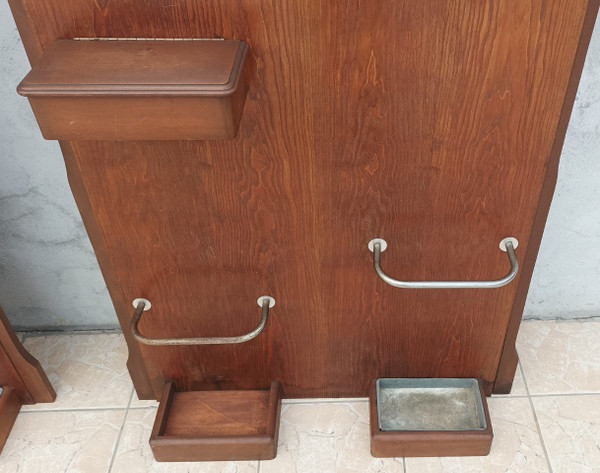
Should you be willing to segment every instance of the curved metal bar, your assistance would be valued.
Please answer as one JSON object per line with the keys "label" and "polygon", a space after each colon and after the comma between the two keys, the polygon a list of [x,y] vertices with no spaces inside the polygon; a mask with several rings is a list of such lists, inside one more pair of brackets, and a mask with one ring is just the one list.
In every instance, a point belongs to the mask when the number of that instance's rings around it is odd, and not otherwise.
{"label": "curved metal bar", "polygon": [[381,257],[381,252],[385,250],[385,241],[377,239],[372,241],[369,246],[373,252],[373,260],[374,268],[377,274],[383,281],[392,286],[397,288],[416,289],[479,289],[498,288],[506,285],[516,277],[518,270],[518,261],[515,253],[515,249],[517,242],[515,238],[506,238],[501,242],[500,247],[507,253],[511,268],[507,275],[502,278],[497,280],[481,281],[403,281],[394,279],[385,273],[381,267],[380,259]]}
{"label": "curved metal bar", "polygon": [[187,338],[150,338],[143,335],[139,332],[138,326],[144,311],[149,310],[149,302],[143,299],[136,299],[137,305],[135,312],[131,321],[131,329],[134,339],[143,344],[154,346],[171,346],[194,345],[211,345],[236,344],[246,342],[254,338],[262,332],[265,327],[268,320],[269,312],[270,308],[274,306],[275,300],[267,296],[262,296],[258,302],[262,309],[261,319],[259,324],[255,329],[248,333],[243,335],[230,337],[209,337]]}

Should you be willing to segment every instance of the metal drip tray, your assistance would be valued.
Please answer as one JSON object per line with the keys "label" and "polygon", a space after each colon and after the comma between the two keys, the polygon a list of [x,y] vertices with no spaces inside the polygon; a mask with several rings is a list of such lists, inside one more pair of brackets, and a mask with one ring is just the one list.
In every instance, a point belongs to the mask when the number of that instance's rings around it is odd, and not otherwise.
{"label": "metal drip tray", "polygon": [[475,430],[485,430],[487,426],[478,381],[474,379],[448,378],[385,378],[377,380],[378,427],[383,431],[431,431],[448,430],[452,431]]}
{"label": "metal drip tray", "polygon": [[371,454],[376,457],[464,456],[487,455],[490,450],[493,434],[486,402],[481,383],[476,379],[454,378],[380,378],[373,383],[370,398]]}

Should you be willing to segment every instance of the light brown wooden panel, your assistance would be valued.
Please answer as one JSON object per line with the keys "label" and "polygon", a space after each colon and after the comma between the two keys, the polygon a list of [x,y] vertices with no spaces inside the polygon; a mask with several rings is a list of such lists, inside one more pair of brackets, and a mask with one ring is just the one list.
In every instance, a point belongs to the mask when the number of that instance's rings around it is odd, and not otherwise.
{"label": "light brown wooden panel", "polygon": [[[540,238],[528,239],[543,226],[549,200],[540,203],[540,195],[553,187],[545,172],[558,161],[565,121],[598,4],[597,0],[500,2],[394,1],[278,2],[273,0],[205,1],[105,1],[13,0],[23,34],[28,38],[29,56],[34,59],[58,37],[222,37],[246,41],[257,65],[237,139],[224,142],[75,142],[64,144],[79,206],[87,208],[86,220],[123,327],[127,329],[134,297],[147,297],[154,305],[140,328],[150,336],[236,335],[254,327],[258,314],[255,298],[266,293],[278,300],[265,333],[249,343],[233,347],[140,348],[127,338],[136,364],[136,387],[142,396],[149,396],[148,378],[157,397],[163,381],[173,381],[178,389],[265,389],[273,379],[280,381],[287,396],[366,396],[372,379],[383,376],[465,376],[483,378],[489,393],[496,378],[503,349],[510,353],[521,312],[512,306],[521,302],[528,285]],[[506,272],[505,254],[498,249],[499,240],[509,235],[519,238],[518,258],[528,255],[521,279],[499,290],[394,290],[375,277],[367,241],[383,236],[390,244],[382,259],[390,274],[405,279],[494,279]],[[507,355],[503,374],[515,369],[516,359]]]}

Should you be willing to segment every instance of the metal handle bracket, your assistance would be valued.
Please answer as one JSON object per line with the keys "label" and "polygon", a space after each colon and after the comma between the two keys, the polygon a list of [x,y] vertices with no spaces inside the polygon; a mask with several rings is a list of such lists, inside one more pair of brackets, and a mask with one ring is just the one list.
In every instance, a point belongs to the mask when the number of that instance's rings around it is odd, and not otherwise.
{"label": "metal handle bracket", "polygon": [[507,275],[497,280],[477,281],[403,281],[395,279],[386,274],[381,267],[381,254],[388,246],[385,240],[378,238],[371,240],[368,244],[369,250],[373,252],[373,260],[374,268],[377,274],[383,281],[392,286],[397,288],[414,289],[477,289],[498,288],[506,285],[512,281],[516,276],[518,271],[518,262],[515,251],[518,245],[518,240],[513,237],[507,237],[501,241],[499,245],[501,250],[507,253],[511,268]]}
{"label": "metal handle bracket", "polygon": [[266,325],[269,315],[269,311],[275,304],[275,299],[269,296],[262,296],[257,301],[258,305],[262,308],[260,323],[255,329],[244,335],[228,337],[207,337],[185,338],[149,338],[140,333],[138,326],[142,317],[143,313],[151,308],[151,303],[146,299],[138,298],[133,301],[133,305],[136,309],[131,321],[131,329],[134,339],[143,344],[154,346],[174,346],[197,345],[211,345],[236,344],[246,342],[254,338],[262,332]]}

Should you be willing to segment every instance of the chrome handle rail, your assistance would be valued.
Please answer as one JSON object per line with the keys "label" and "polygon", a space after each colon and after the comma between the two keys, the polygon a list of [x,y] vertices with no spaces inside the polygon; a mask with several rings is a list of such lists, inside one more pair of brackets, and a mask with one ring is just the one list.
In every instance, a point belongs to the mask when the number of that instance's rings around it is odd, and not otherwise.
{"label": "chrome handle rail", "polygon": [[387,249],[387,243],[385,240],[378,238],[371,240],[368,244],[369,250],[373,252],[373,260],[374,268],[377,274],[383,281],[392,286],[397,288],[416,289],[477,289],[498,288],[506,285],[516,277],[518,270],[518,262],[515,251],[518,245],[518,239],[509,237],[502,240],[499,245],[501,250],[507,253],[511,268],[507,275],[502,278],[497,280],[481,281],[403,281],[395,279],[386,274],[381,267],[381,253]]}
{"label": "chrome handle rail", "polygon": [[194,345],[211,345],[236,344],[246,342],[254,338],[262,332],[265,327],[268,320],[269,311],[275,304],[275,299],[269,296],[262,296],[256,301],[262,309],[261,319],[259,325],[249,333],[238,336],[226,337],[208,337],[186,338],[150,338],[145,336],[140,333],[138,327],[143,313],[151,308],[151,303],[146,299],[138,298],[133,301],[133,305],[136,309],[131,322],[131,329],[134,339],[143,344],[154,346],[171,346]]}

